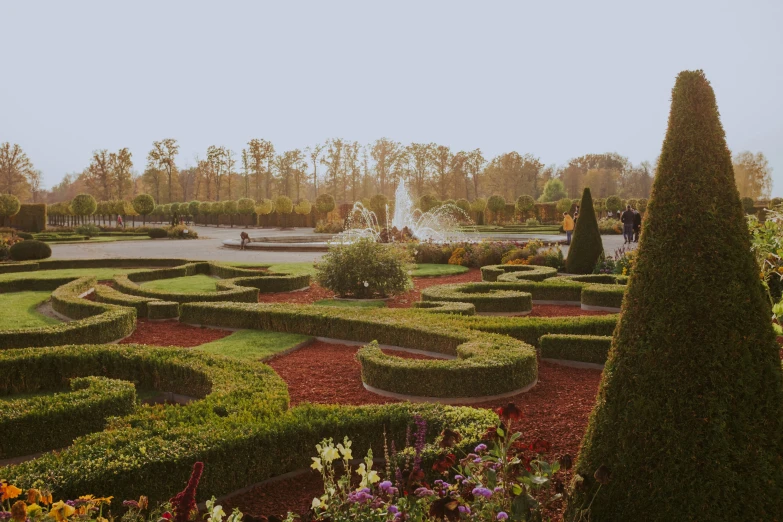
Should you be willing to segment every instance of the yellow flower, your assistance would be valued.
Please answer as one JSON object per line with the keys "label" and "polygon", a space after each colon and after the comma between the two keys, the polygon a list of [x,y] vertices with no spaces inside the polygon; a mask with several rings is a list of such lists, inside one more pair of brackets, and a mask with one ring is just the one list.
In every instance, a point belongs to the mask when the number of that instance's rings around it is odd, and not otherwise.
{"label": "yellow flower", "polygon": [[27,503],[30,504],[34,504],[38,501],[41,496],[41,494],[39,490],[35,489],[29,489],[27,492]]}
{"label": "yellow flower", "polygon": [[[110,504],[114,497],[112,496],[108,496],[110,497],[102,497],[93,499],[93,503],[97,506],[101,505],[102,504]],[[141,502],[141,498],[147,499],[143,495],[140,499],[140,504]]]}
{"label": "yellow flower", "polygon": [[312,457],[310,458],[314,461],[311,465],[311,468],[320,472],[323,471],[323,467],[320,458]]}
{"label": "yellow flower", "polygon": [[69,505],[62,501],[59,501],[51,505],[52,506],[48,514],[52,517],[54,517],[57,522],[62,522],[66,520],[75,513],[75,508]]}
{"label": "yellow flower", "polygon": [[36,503],[33,503],[27,507],[27,515],[31,518],[36,518],[41,515],[42,510],[41,506]]}
{"label": "yellow flower", "polygon": [[26,507],[25,501],[19,500],[12,505],[11,512],[12,517],[14,521],[19,522],[24,522],[27,516]]}
{"label": "yellow flower", "polygon": [[22,490],[12,485],[8,484],[4,482],[0,482],[0,502],[18,497],[22,492]]}
{"label": "yellow flower", "polygon": [[138,503],[141,510],[147,509],[149,503],[148,498],[149,497],[141,495],[139,499]]}
{"label": "yellow flower", "polygon": [[322,456],[325,461],[329,463],[339,458],[339,452],[334,446],[330,446],[325,448]]}
{"label": "yellow flower", "polygon": [[323,505],[322,504],[321,500],[317,498],[313,498],[311,505],[311,509],[315,509],[320,507]]}
{"label": "yellow flower", "polygon": [[343,459],[347,461],[352,459],[352,450],[350,449],[350,445],[351,445],[350,441],[347,441],[347,445],[343,447],[343,444],[338,444],[337,447],[340,451],[343,457]]}

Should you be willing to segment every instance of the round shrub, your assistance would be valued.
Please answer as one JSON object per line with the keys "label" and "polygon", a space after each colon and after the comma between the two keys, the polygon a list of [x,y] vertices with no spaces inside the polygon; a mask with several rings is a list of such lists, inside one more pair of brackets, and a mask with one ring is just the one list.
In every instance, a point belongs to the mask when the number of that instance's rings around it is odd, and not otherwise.
{"label": "round shrub", "polygon": [[322,194],[317,197],[315,202],[316,210],[324,214],[327,214],[333,210],[334,210],[336,204],[334,197],[330,194]]}
{"label": "round shrub", "polygon": [[19,200],[16,196],[9,194],[0,194],[0,219],[0,225],[2,225],[5,219],[15,215],[20,211],[21,206]]}
{"label": "round shrub", "polygon": [[101,231],[99,227],[93,224],[87,224],[76,227],[75,230],[76,234],[88,237],[88,238],[93,237],[98,235]]}
{"label": "round shrub", "polygon": [[74,215],[81,216],[88,216],[94,214],[97,209],[97,202],[93,196],[89,194],[80,194],[75,196],[71,202],[70,207]]}
{"label": "round shrub", "polygon": [[334,291],[341,297],[349,296],[366,299],[376,296],[385,297],[406,291],[412,286],[408,272],[411,259],[407,251],[394,245],[378,243],[370,239],[363,238],[351,243],[343,243],[332,246],[317,266],[317,281],[324,287]]}
{"label": "round shrub", "polygon": [[21,238],[25,240],[30,240],[34,239],[33,235],[29,233],[25,232],[17,232],[16,235]]}
{"label": "round shrub", "polygon": [[164,238],[168,236],[168,234],[166,230],[162,228],[153,228],[148,231],[148,233],[149,237],[155,239]]}
{"label": "round shrub", "polygon": [[12,245],[10,249],[10,258],[16,261],[35,260],[45,259],[51,257],[52,253],[50,246],[42,241],[32,240],[26,240]]}
{"label": "round shrub", "polygon": [[134,211],[143,217],[144,224],[146,221],[146,216],[150,214],[154,211],[155,207],[155,202],[152,196],[148,194],[140,194],[133,199],[132,204]]}

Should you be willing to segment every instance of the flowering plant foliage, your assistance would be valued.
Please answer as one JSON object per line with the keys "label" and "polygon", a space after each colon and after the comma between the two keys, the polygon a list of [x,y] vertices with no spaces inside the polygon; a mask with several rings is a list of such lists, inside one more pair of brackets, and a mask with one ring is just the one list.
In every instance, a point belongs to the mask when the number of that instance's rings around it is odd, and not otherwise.
{"label": "flowering plant foliage", "polygon": [[[547,441],[539,440],[523,445],[520,432],[513,432],[513,425],[522,418],[522,413],[513,403],[497,410],[502,422],[486,430],[485,443],[478,444],[472,452],[457,456],[462,436],[456,431],[445,429],[437,440],[441,453],[433,464],[425,467],[423,463],[426,429],[426,421],[415,417],[415,430],[409,430],[405,449],[397,454],[392,442],[391,455],[386,451],[386,470],[381,474],[372,469],[373,460],[371,451],[355,471],[356,477],[352,480],[350,441],[347,437],[336,447],[330,438],[317,445],[318,457],[313,458],[312,468],[320,472],[324,482],[324,494],[312,500],[312,520],[336,522],[359,520],[370,522],[479,521],[501,520],[518,521],[543,520],[543,513],[564,496],[564,484],[557,475],[561,469],[570,469],[573,459],[567,454],[558,461],[548,462],[541,456],[552,449]],[[344,467],[345,473],[337,479],[334,466],[338,462]],[[286,522],[292,522],[298,517],[289,512]]]}
{"label": "flowering plant foliage", "polygon": [[598,261],[593,271],[594,274],[613,274],[630,276],[633,270],[636,260],[636,255],[637,251],[634,249],[629,249],[624,246],[616,249],[614,254],[609,256],[602,256]]}

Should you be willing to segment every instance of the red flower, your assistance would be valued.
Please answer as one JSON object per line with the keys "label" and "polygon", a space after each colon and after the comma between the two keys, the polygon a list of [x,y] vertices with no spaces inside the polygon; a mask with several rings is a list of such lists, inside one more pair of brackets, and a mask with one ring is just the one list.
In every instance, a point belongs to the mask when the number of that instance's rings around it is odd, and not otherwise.
{"label": "red flower", "polygon": [[456,458],[454,454],[450,453],[443,456],[433,465],[432,470],[439,472],[445,472],[449,470],[456,462]]}
{"label": "red flower", "polygon": [[444,448],[453,447],[462,440],[462,436],[458,431],[454,431],[447,428],[440,434],[442,438],[440,442],[440,447]]}
{"label": "red flower", "polygon": [[522,411],[513,403],[508,403],[507,405],[497,409],[496,412],[499,417],[504,420],[518,420],[522,419],[523,415]]}
{"label": "red flower", "polygon": [[530,450],[538,454],[550,452],[551,448],[551,444],[547,441],[540,439],[536,439],[530,446]]}
{"label": "red flower", "polygon": [[168,520],[171,520],[172,516],[170,512],[166,511],[168,512],[164,512],[161,516],[161,518]]}
{"label": "red flower", "polygon": [[201,462],[195,462],[192,472],[186,488],[170,499],[173,509],[175,522],[188,522],[193,511],[196,510],[196,491],[205,465]]}

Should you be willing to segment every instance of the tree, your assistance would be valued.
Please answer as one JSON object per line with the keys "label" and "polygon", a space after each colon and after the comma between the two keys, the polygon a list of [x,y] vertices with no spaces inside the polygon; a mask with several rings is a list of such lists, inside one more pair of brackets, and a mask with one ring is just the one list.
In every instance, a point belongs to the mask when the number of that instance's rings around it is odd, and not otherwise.
{"label": "tree", "polygon": [[255,209],[255,201],[249,198],[242,198],[237,201],[237,210],[238,214],[245,216],[249,216],[253,214]]}
{"label": "tree", "polygon": [[568,196],[562,181],[558,179],[554,178],[548,181],[544,187],[543,193],[540,198],[540,202],[555,202]]}
{"label": "tree", "polygon": [[226,199],[231,200],[233,199],[232,184],[232,177],[235,173],[234,168],[236,164],[235,156],[235,152],[227,148],[225,154],[225,163],[226,169],[225,178],[227,191],[227,195]]}
{"label": "tree", "polygon": [[121,148],[118,152],[110,154],[109,159],[112,181],[114,185],[114,192],[119,200],[124,200],[129,194],[132,183],[132,169],[133,165],[132,158],[132,154],[128,148]]}
{"label": "tree", "polygon": [[[177,168],[175,162],[175,158],[179,151],[179,146],[176,139],[168,138],[163,140],[153,142],[153,148],[148,154],[148,169],[154,169],[162,175],[168,190],[167,194],[167,198],[170,203],[174,198],[173,186],[177,176]],[[160,195],[155,199],[160,201]]]}
{"label": "tree", "polygon": [[507,201],[512,201],[522,194],[536,194],[539,189],[538,184],[541,171],[544,166],[539,159],[529,154],[523,156],[516,152],[510,152],[495,157],[487,166],[484,172],[484,177],[490,190],[504,196]]}
{"label": "tree", "polygon": [[[271,172],[269,172],[269,161],[274,155],[275,149],[270,141],[259,139],[252,139],[248,143],[249,167],[255,178],[255,198],[258,200],[271,197]],[[266,184],[262,183],[266,177]]]}
{"label": "tree", "polygon": [[199,203],[198,211],[198,215],[203,217],[204,226],[208,225],[208,218],[211,214],[211,209],[212,203],[207,201]]}
{"label": "tree", "polygon": [[584,479],[569,501],[565,520],[578,520],[589,503],[589,520],[726,520],[773,520],[783,513],[783,379],[779,350],[770,319],[771,311],[750,246],[750,238],[736,187],[732,165],[713,90],[701,70],[680,72],[673,89],[669,123],[642,230],[635,266],[629,283],[593,410],[573,475]]}
{"label": "tree", "polygon": [[[580,204],[580,211],[574,230],[573,237],[566,261],[566,272],[574,274],[591,274],[603,252],[603,245],[593,204],[590,188],[585,186]],[[558,205],[558,211],[566,212],[560,204],[563,200]],[[571,208],[571,201],[567,200],[568,204],[567,208]]]}
{"label": "tree", "polygon": [[82,218],[82,223],[84,217],[93,215],[97,209],[97,202],[93,196],[89,194],[78,194],[71,202],[70,207],[73,214]]}
{"label": "tree", "polygon": [[43,176],[41,170],[32,170],[29,175],[28,179],[31,198],[33,203],[38,203],[40,198],[41,198],[42,192],[45,192],[42,185],[43,183]]}
{"label": "tree", "polygon": [[560,213],[564,213],[570,211],[571,207],[573,203],[571,199],[567,198],[561,198],[557,203],[556,208]]}
{"label": "tree", "polygon": [[287,227],[287,216],[292,212],[293,208],[293,203],[291,199],[286,196],[278,196],[274,201],[274,205],[275,211],[283,216],[283,228]]}
{"label": "tree", "polygon": [[[486,163],[486,159],[483,156],[481,150],[477,148],[466,154],[466,164],[465,162],[466,171],[469,175],[473,185],[473,193],[474,197],[478,197],[479,193],[479,177]],[[467,193],[465,197],[470,197]]]}
{"label": "tree", "polygon": [[741,197],[749,197],[755,200],[769,198],[772,185],[771,173],[772,169],[769,167],[767,158],[761,152],[754,154],[748,151],[744,151],[734,155],[733,160],[733,167],[735,176],[735,180]]}
{"label": "tree", "polygon": [[326,146],[322,144],[317,144],[312,147],[308,147],[306,150],[313,165],[313,176],[314,196],[317,200],[318,194],[318,187],[317,166],[319,158],[321,153]]}
{"label": "tree", "polygon": [[32,163],[18,144],[11,145],[10,142],[5,142],[0,145],[0,194],[10,194],[22,198],[26,197],[29,192],[29,180],[34,170]]}
{"label": "tree", "polygon": [[325,216],[328,216],[328,213],[334,210],[336,203],[334,197],[330,194],[320,194],[316,199],[315,206],[316,204],[316,210]]}
{"label": "tree", "polygon": [[342,169],[343,155],[343,148],[344,144],[342,139],[337,138],[328,141],[327,144],[328,147],[325,156],[321,159],[321,163],[327,167],[327,178],[331,180],[329,189],[332,195],[336,198],[338,189],[338,181],[339,175]]}
{"label": "tree", "polygon": [[389,188],[396,180],[399,168],[405,159],[405,150],[399,142],[393,141],[386,138],[380,138],[372,145],[370,153],[375,163],[375,169],[380,189],[380,193],[386,195],[390,194]]}
{"label": "tree", "polygon": [[86,182],[89,190],[93,194],[99,199],[103,201],[108,201],[114,199],[115,189],[110,154],[106,149],[94,151],[90,164],[85,173]]}
{"label": "tree", "polygon": [[237,202],[232,200],[228,200],[223,202],[223,214],[229,216],[230,224],[231,228],[233,228],[234,224],[233,220],[234,216],[238,214]]}
{"label": "tree", "polygon": [[647,208],[648,200],[644,198],[642,198],[637,201],[638,208],[636,209],[641,213],[645,213]]}
{"label": "tree", "polygon": [[306,216],[310,214],[312,210],[312,204],[308,200],[304,199],[296,204],[294,208],[295,213],[302,216]]}
{"label": "tree", "polygon": [[194,201],[190,201],[188,204],[188,213],[193,219],[194,225],[196,216],[198,216],[200,212],[200,202],[195,200]]}
{"label": "tree", "polygon": [[527,217],[532,210],[534,209],[535,205],[535,200],[532,196],[526,195],[522,195],[517,198],[516,203],[516,210],[522,215],[523,219]]}
{"label": "tree", "polygon": [[437,145],[433,144],[430,149],[431,157],[431,162],[433,169],[433,185],[441,199],[446,199],[448,196],[448,186],[450,181],[452,161],[453,156],[449,147],[441,145]]}
{"label": "tree", "polygon": [[607,198],[605,204],[606,210],[613,212],[617,212],[623,208],[623,203],[621,199],[616,195],[612,195]]}
{"label": "tree", "polygon": [[420,196],[424,194],[426,184],[428,183],[431,175],[432,159],[432,152],[433,144],[415,143],[411,143],[406,149],[406,155],[415,193]]}
{"label": "tree", "polygon": [[155,206],[155,202],[151,195],[145,194],[140,194],[133,199],[132,204],[134,209],[139,215],[143,216],[143,223],[146,227],[146,216],[153,212]]}
{"label": "tree", "polygon": [[487,209],[491,211],[495,219],[495,223],[499,225],[502,213],[505,208],[505,199],[501,196],[497,195],[493,195],[488,198],[486,205]]}
{"label": "tree", "polygon": [[21,206],[18,198],[11,194],[0,194],[0,217],[2,217],[0,224],[5,225],[5,221],[15,215],[20,211]]}
{"label": "tree", "polygon": [[389,202],[388,198],[382,194],[376,194],[370,198],[370,208],[375,214],[378,220],[379,224],[386,226],[387,216],[387,209]]}
{"label": "tree", "polygon": [[225,147],[212,145],[207,148],[207,161],[209,164],[215,184],[216,192],[216,200],[220,202],[220,191],[222,182],[226,172],[226,159],[227,153]]}

